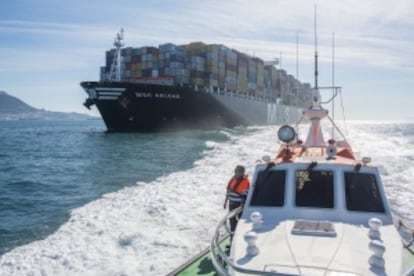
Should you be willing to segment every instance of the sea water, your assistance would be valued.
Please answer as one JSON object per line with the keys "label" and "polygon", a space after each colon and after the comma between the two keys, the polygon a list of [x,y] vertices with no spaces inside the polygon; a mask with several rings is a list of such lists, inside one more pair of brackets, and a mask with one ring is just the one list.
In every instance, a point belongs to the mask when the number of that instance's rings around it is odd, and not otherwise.
{"label": "sea water", "polygon": [[[277,126],[222,129],[207,131],[189,131],[155,134],[143,134],[131,133],[123,134],[105,133],[103,124],[99,120],[62,122],[48,121],[26,121],[0,122],[0,275],[165,275],[192,256],[208,246],[217,224],[226,213],[222,208],[225,194],[225,188],[236,164],[246,165],[248,175],[252,174],[257,160],[266,155],[274,155],[279,146],[277,139]],[[394,212],[414,223],[412,181],[414,177],[414,123],[404,122],[361,122],[355,121],[346,123],[344,131],[351,145],[364,156],[370,156],[375,164],[379,164],[387,194]]]}

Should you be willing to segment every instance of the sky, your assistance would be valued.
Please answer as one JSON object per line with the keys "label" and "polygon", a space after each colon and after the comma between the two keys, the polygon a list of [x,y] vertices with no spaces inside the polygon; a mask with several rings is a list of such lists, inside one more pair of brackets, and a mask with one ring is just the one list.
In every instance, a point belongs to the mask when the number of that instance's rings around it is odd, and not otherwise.
{"label": "sky", "polygon": [[[53,111],[76,112],[97,115],[96,109],[88,111],[82,104],[87,95],[80,86],[79,82],[98,80],[100,67],[105,65],[105,51],[111,49],[116,34],[122,27],[125,32],[125,45],[133,47],[154,46],[168,42],[182,44],[197,41],[222,44],[265,60],[270,60],[281,57],[281,67],[304,82],[314,83],[314,7],[317,6],[317,40],[319,60],[319,86],[342,86],[342,93],[335,105],[336,115],[355,120],[414,120],[414,22],[414,0],[333,0],[327,1],[289,0],[229,0],[225,1],[213,0],[166,0],[152,1],[130,0],[107,1],[97,0],[0,0],[0,89],[35,107]],[[321,93],[324,99],[329,98],[331,92]]]}

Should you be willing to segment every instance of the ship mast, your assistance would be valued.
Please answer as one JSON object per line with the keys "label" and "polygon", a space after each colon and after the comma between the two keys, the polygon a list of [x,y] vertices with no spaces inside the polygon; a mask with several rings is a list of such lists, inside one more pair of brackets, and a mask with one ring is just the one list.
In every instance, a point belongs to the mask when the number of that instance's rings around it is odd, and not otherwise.
{"label": "ship mast", "polygon": [[113,46],[114,45],[116,50],[113,62],[111,66],[111,68],[109,76],[109,80],[121,81],[121,49],[124,45],[123,41],[124,39],[124,31],[122,27],[119,33],[117,33]]}

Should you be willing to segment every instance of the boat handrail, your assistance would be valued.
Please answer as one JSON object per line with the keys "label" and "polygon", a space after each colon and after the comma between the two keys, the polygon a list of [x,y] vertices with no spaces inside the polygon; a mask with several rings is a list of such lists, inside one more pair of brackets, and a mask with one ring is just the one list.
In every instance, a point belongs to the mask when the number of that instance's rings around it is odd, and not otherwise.
{"label": "boat handrail", "polygon": [[[247,269],[240,266],[234,263],[232,259],[228,256],[227,256],[220,246],[220,244],[223,240],[220,234],[223,227],[228,235],[230,232],[227,222],[229,219],[234,217],[242,211],[242,206],[229,212],[220,222],[216,229],[213,237],[211,242],[210,249],[212,258],[212,262],[215,268],[219,275],[227,276],[231,275],[228,269],[230,267],[235,271],[246,274],[251,275],[266,275],[279,276],[283,275],[290,276],[298,276],[298,274],[294,274],[280,273],[272,271],[267,271],[251,269]],[[403,226],[410,231],[411,236],[411,240],[407,242],[408,241],[403,240],[404,246],[411,254],[414,254],[414,250],[410,247],[414,244],[414,226],[404,221],[398,216],[394,216],[398,224],[396,229],[400,231]],[[412,275],[414,268],[410,268],[409,270],[405,272],[404,276]],[[227,268],[225,267],[226,264]]]}
{"label": "boat handrail", "polygon": [[230,233],[227,223],[229,219],[234,217],[242,211],[242,206],[229,212],[220,222],[216,229],[213,237],[211,243],[211,249],[212,261],[215,268],[220,275],[230,276],[229,271],[224,267],[223,262],[234,270],[241,273],[255,275],[266,275],[279,276],[283,275],[290,276],[297,276],[297,274],[293,274],[279,273],[271,271],[256,270],[252,269],[247,269],[240,266],[234,263],[226,254],[221,248],[220,245],[221,237],[220,239],[221,228],[225,229],[227,233]]}
{"label": "boat handrail", "polygon": [[414,250],[413,246],[414,242],[414,226],[407,222],[403,220],[400,216],[396,215],[394,215],[397,225],[396,225],[398,232],[403,231],[403,229],[406,229],[409,233],[411,235],[410,240],[408,240],[402,239],[404,246],[411,254],[414,254]]}

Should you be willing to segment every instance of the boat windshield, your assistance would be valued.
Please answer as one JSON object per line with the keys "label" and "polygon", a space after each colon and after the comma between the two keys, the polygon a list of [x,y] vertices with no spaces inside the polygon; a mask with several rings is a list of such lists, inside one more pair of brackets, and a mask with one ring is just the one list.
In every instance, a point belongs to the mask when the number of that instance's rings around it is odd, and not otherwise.
{"label": "boat windshield", "polygon": [[301,207],[329,208],[333,208],[334,204],[333,171],[320,171],[302,170],[298,170],[296,173],[296,195],[295,200],[296,206]]}
{"label": "boat windshield", "polygon": [[375,212],[384,213],[385,211],[383,203],[376,179],[375,174],[364,173],[346,172],[345,175],[346,204],[348,210],[352,211]]}
{"label": "boat windshield", "polygon": [[250,205],[253,206],[283,206],[285,197],[285,187],[286,171],[282,170],[272,170],[270,171],[263,171],[259,173],[256,182]]}

